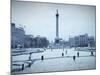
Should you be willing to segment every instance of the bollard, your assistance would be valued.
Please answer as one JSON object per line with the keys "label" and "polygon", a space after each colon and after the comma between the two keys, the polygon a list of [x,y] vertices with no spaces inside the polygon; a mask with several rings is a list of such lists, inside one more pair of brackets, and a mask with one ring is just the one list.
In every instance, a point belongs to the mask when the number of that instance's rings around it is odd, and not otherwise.
{"label": "bollard", "polygon": [[24,64],[22,64],[22,70],[24,70]]}

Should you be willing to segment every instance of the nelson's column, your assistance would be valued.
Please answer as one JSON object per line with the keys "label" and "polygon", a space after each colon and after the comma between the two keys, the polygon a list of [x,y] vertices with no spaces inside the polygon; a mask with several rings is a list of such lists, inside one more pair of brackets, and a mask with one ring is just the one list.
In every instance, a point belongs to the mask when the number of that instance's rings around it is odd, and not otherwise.
{"label": "nelson's column", "polygon": [[56,10],[57,14],[56,12],[56,33],[55,44],[59,44],[60,43],[59,32],[59,15],[58,10]]}

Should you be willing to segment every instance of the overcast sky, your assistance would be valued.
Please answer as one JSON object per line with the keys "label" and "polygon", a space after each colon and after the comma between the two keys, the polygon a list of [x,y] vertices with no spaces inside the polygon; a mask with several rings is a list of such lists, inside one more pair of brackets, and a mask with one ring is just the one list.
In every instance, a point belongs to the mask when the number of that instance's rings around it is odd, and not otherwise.
{"label": "overcast sky", "polygon": [[25,30],[26,34],[30,34],[34,36],[40,35],[41,36],[47,37],[50,40],[54,40],[54,39],[56,36],[56,9],[58,9],[59,15],[59,37],[65,40],[67,40],[69,37],[70,34],[70,38],[72,36],[88,33],[91,37],[91,35],[94,36],[95,34],[95,26],[96,22],[95,24],[96,19],[95,17],[96,11],[95,13],[96,8],[95,6],[91,6],[85,5],[87,6],[81,5],[76,5],[62,4],[46,3],[27,2],[20,2],[16,1],[18,2],[13,1],[12,4],[12,22],[14,22],[18,27],[20,23],[21,25],[25,26]]}

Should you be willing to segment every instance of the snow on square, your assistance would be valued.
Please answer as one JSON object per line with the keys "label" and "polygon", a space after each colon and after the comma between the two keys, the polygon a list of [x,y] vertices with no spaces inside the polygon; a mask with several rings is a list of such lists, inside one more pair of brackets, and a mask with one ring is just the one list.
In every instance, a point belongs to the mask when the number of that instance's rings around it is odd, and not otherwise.
{"label": "snow on square", "polygon": [[[29,56],[29,54],[25,54],[17,55],[12,57],[12,73],[29,73],[44,72],[60,71],[65,71],[78,70],[95,69],[96,67],[96,53],[97,52],[93,51],[93,56],[91,56],[91,51],[82,51],[76,50],[73,48],[69,49],[71,48],[66,48],[64,49],[56,49],[50,50],[52,49],[46,49],[45,51],[39,52],[34,52],[34,48],[33,51],[33,52],[31,56],[31,62],[29,59],[30,54]],[[22,64],[24,64],[24,70],[21,70],[22,68]],[[77,56],[77,52],[79,52],[79,57]],[[74,56],[76,57],[74,62],[73,57]],[[30,62],[31,64],[31,65],[29,68],[28,66]],[[43,56],[43,60],[41,60],[41,56]],[[27,51],[27,53],[31,52],[29,51],[31,50]],[[44,49],[39,49],[42,50]],[[63,52],[63,57],[62,55]],[[19,68],[20,70],[18,70]]]}

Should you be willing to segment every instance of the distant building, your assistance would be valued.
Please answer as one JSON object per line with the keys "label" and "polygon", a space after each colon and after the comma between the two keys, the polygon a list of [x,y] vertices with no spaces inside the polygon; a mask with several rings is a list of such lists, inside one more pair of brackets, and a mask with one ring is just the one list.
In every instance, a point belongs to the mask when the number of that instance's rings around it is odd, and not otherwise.
{"label": "distant building", "polygon": [[22,48],[24,45],[24,39],[25,33],[24,29],[20,27],[21,28],[16,28],[15,25],[15,23],[11,23],[11,48],[17,48],[17,47],[19,44]]}
{"label": "distant building", "polygon": [[75,36],[74,38],[75,44],[74,42],[75,46],[74,44],[75,47],[79,47],[80,43],[80,37],[79,36]]}
{"label": "distant building", "polygon": [[70,47],[75,47],[75,39],[73,38],[69,38],[69,43]]}
{"label": "distant building", "polygon": [[88,43],[90,47],[95,47],[96,46],[96,42],[94,37],[92,36],[91,35],[88,39]]}
{"label": "distant building", "polygon": [[34,37],[31,35],[25,35],[24,40],[24,47],[27,48],[34,47],[35,43]]}
{"label": "distant building", "polygon": [[39,48],[48,47],[49,43],[49,42],[46,37],[42,37],[38,36],[34,38],[35,42],[35,47]]}
{"label": "distant building", "polygon": [[47,47],[49,43],[49,42],[46,37],[39,37],[41,36],[34,37],[31,35],[26,35],[24,29],[20,27],[18,29],[15,25],[15,23],[11,23],[11,48],[16,48],[20,46],[21,47],[28,48],[32,48],[32,47],[36,48]]}
{"label": "distant building", "polygon": [[89,40],[89,38],[88,34],[86,34],[82,35],[76,36],[72,38],[69,38],[69,41],[70,47],[88,47],[88,44],[90,40],[92,45],[93,45],[93,42],[94,40],[92,36]]}
{"label": "distant building", "polygon": [[87,47],[88,45],[88,34],[83,34],[85,35],[80,35],[79,38],[79,47]]}

